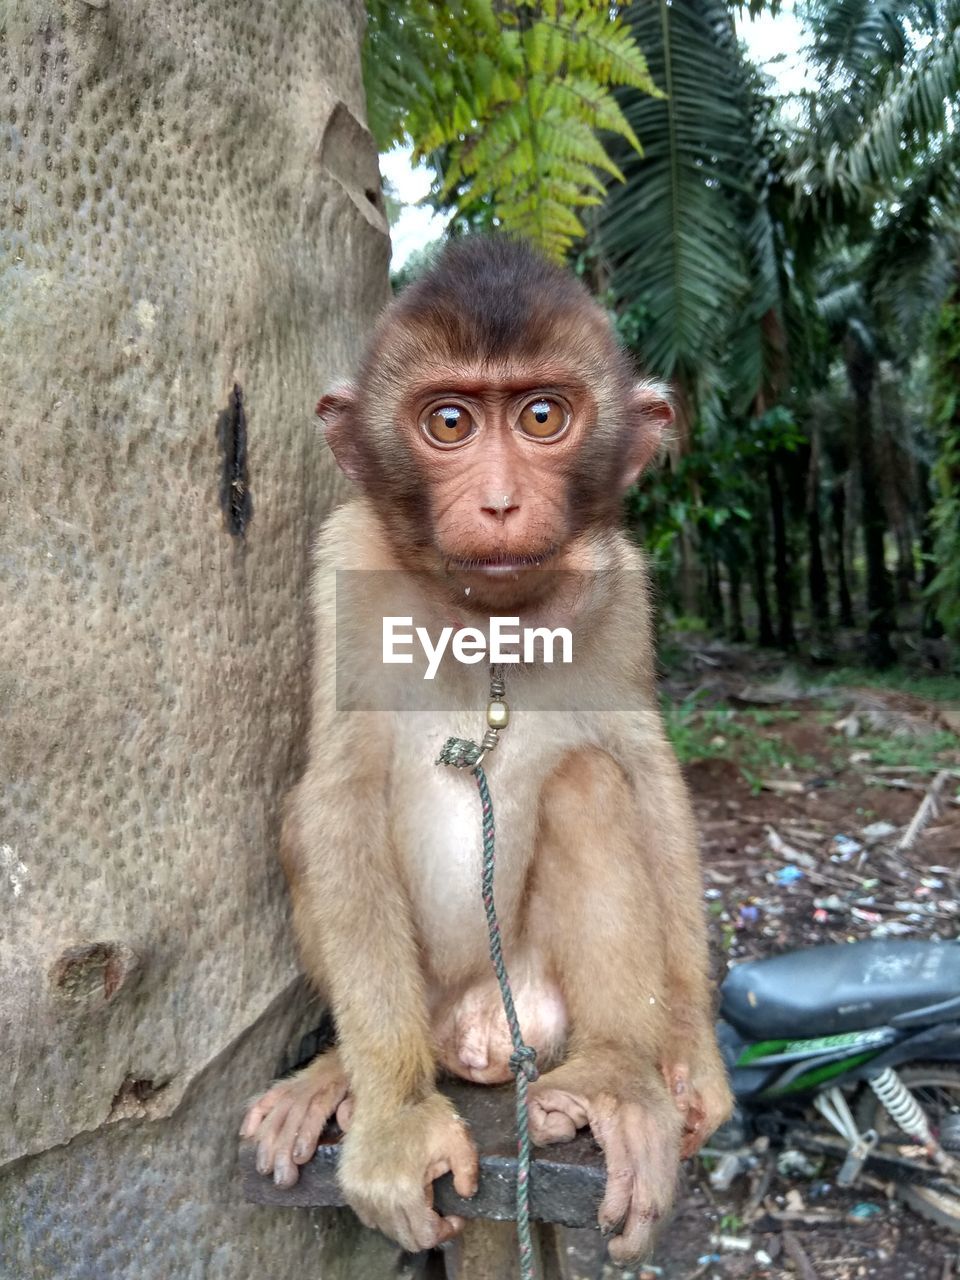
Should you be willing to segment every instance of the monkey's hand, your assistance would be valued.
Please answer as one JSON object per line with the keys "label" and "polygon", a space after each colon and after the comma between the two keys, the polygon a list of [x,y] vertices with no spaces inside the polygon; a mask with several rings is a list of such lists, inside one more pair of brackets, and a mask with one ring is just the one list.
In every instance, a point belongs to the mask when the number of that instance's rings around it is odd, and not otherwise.
{"label": "monkey's hand", "polygon": [[682,1117],[684,1127],[681,1145],[681,1158],[685,1159],[695,1154],[732,1112],[733,1100],[724,1066],[718,1055],[712,1052],[699,1059],[694,1054],[691,1066],[685,1061],[664,1065],[663,1072],[667,1086]]}
{"label": "monkey's hand", "polygon": [[347,1127],[352,1102],[348,1094],[349,1084],[336,1049],[319,1056],[304,1069],[288,1079],[280,1080],[250,1106],[241,1127],[240,1137],[254,1139],[257,1145],[256,1168],[263,1175],[273,1174],[275,1185],[291,1188],[299,1179],[299,1166],[310,1160],[315,1153],[320,1135],[335,1112],[342,1127]]}
{"label": "monkey's hand", "polygon": [[532,1141],[542,1145],[571,1139],[578,1128],[588,1125],[605,1156],[608,1181],[597,1219],[604,1234],[611,1237],[608,1254],[615,1263],[626,1264],[644,1260],[652,1248],[656,1226],[671,1206],[677,1178],[681,1129],[681,1118],[658,1072],[645,1064],[598,1065],[582,1059],[571,1061],[544,1075],[530,1090],[530,1124]]}
{"label": "monkey's hand", "polygon": [[462,1230],[464,1219],[454,1216],[442,1217],[433,1209],[433,1180],[451,1171],[457,1194],[469,1198],[475,1194],[478,1184],[478,1156],[467,1129],[449,1101],[437,1093],[420,1102],[383,1113],[357,1105],[340,1156],[339,1181],[349,1203],[364,1224],[382,1231],[413,1253],[438,1246]]}

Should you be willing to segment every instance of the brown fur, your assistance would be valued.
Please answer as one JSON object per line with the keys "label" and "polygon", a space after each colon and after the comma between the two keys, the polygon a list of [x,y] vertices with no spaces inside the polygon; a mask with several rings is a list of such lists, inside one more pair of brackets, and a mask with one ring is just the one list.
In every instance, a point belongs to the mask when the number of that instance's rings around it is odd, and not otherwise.
{"label": "brown fur", "polygon": [[[314,603],[317,632],[309,764],[288,805],[283,851],[303,965],[336,1011],[340,1048],[269,1092],[250,1109],[242,1132],[258,1140],[258,1167],[290,1186],[330,1114],[349,1126],[340,1167],[343,1189],[361,1217],[413,1249],[436,1245],[463,1225],[435,1214],[423,1187],[447,1169],[464,1195],[476,1184],[476,1158],[469,1137],[434,1085],[441,1067],[482,1083],[507,1080],[510,1045],[489,963],[477,882],[479,831],[471,779],[431,764],[446,735],[474,736],[486,693],[483,668],[452,665],[437,676],[443,711],[338,710],[338,704],[383,686],[377,642],[382,615],[397,601],[438,630],[452,615],[493,612],[565,620],[574,628],[576,662],[569,668],[537,666],[507,674],[512,721],[487,765],[498,819],[497,904],[523,1031],[547,1069],[530,1091],[534,1139],[560,1142],[588,1123],[606,1154],[609,1181],[599,1220],[614,1233],[610,1254],[623,1261],[641,1256],[671,1201],[679,1157],[697,1148],[728,1112],[729,1094],[714,1039],[696,838],[688,798],[657,713],[644,562],[616,528],[621,494],[652,454],[669,411],[657,388],[633,385],[605,318],[575,281],[516,245],[483,241],[457,245],[389,310],[373,339],[357,385],[320,402],[335,454],[365,493],[333,515],[318,542]],[[428,385],[471,405],[482,428],[462,449],[434,451],[418,427]],[[574,414],[567,437],[545,445],[522,438],[514,426],[522,389],[562,395]],[[493,580],[456,562],[544,552],[550,567],[568,569],[580,585],[570,596],[540,568]],[[352,658],[350,673],[334,669],[337,639]],[[491,506],[487,494],[509,489],[510,507]],[[379,571],[342,576],[337,595],[336,569]]]}

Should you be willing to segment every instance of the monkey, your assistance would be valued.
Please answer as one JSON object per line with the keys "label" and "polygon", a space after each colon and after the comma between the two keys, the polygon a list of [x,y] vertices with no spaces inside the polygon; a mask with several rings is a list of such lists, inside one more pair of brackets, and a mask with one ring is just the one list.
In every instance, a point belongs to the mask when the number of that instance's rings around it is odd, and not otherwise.
{"label": "monkey", "polygon": [[294,928],[306,974],[334,1011],[338,1045],[251,1103],[240,1133],[256,1143],[256,1167],[282,1187],[293,1185],[331,1117],[345,1130],[338,1175],[347,1200],[362,1220],[414,1251],[438,1246],[463,1228],[463,1218],[434,1211],[430,1183],[448,1171],[461,1197],[476,1193],[479,1163],[468,1131],[436,1083],[443,1073],[484,1085],[510,1081],[510,1038],[490,962],[479,892],[481,839],[475,788],[457,770],[433,767],[438,746],[452,733],[475,739],[486,690],[483,667],[449,662],[438,672],[429,709],[392,702],[398,679],[421,680],[410,666],[384,671],[379,644],[385,614],[417,614],[435,627],[508,615],[575,626],[573,662],[505,667],[511,721],[484,765],[497,806],[496,904],[523,1037],[536,1050],[540,1076],[529,1088],[530,1131],[535,1144],[563,1142],[588,1125],[604,1154],[608,1181],[598,1217],[615,1262],[643,1259],[672,1201],[679,1166],[730,1113],[731,1097],[715,1038],[697,837],[688,793],[659,715],[646,561],[622,529],[623,495],[651,463],[674,416],[666,389],[637,375],[605,312],[572,274],[508,237],[471,235],[449,242],[434,263],[389,304],[371,337],[354,382],[327,393],[317,407],[332,455],[358,491],[326,520],[317,540],[311,602],[316,631],[306,768],[286,800],[280,852],[291,895]]}

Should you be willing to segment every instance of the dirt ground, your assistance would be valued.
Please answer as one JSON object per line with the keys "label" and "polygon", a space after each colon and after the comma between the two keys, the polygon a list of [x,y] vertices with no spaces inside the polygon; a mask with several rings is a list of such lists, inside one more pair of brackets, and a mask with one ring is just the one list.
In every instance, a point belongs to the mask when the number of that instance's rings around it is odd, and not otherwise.
{"label": "dirt ground", "polygon": [[[665,710],[689,780],[702,833],[705,885],[717,977],[740,960],[822,943],[879,936],[956,938],[960,932],[960,803],[957,798],[960,766],[960,712],[951,701],[864,684],[817,686],[818,673],[785,671],[782,659],[693,642],[685,647],[665,684]],[[839,1192],[832,1182],[837,1168],[828,1161],[813,1178],[775,1175],[759,1203],[746,1176],[723,1195],[711,1190],[703,1163],[690,1163],[685,1194],[652,1266],[640,1274],[665,1280],[844,1280],[848,1277],[876,1277],[880,1280],[949,1280],[960,1272],[960,1236],[931,1225],[897,1202],[889,1186],[864,1180],[852,1193]],[[908,849],[897,849],[935,779],[940,787],[938,802]]]}

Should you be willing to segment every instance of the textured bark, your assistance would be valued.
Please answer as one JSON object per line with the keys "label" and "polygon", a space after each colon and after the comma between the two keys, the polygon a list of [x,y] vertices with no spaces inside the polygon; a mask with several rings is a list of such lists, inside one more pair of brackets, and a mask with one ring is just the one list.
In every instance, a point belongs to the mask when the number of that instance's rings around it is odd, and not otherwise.
{"label": "textured bark", "polygon": [[830,630],[829,588],[822,550],[821,534],[820,487],[820,446],[819,431],[814,427],[811,437],[807,482],[807,522],[809,542],[808,571],[808,587],[810,596],[813,637],[815,645],[822,645],[828,641]]}
{"label": "textured bark", "polygon": [[731,641],[737,643],[746,641],[746,636],[742,608],[742,577],[740,560],[741,550],[737,545],[729,549],[725,562],[728,574],[729,592],[729,623],[728,634]]}
{"label": "textured bark", "polygon": [[760,646],[771,647],[775,645],[775,639],[772,624],[767,581],[767,531],[765,514],[756,516],[751,525],[751,552],[754,575],[754,592],[758,613],[758,632],[757,641]]}
{"label": "textured bark", "polygon": [[865,656],[868,663],[880,669],[891,665],[896,657],[890,638],[894,624],[893,591],[886,565],[884,543],[887,521],[879,485],[874,436],[872,395],[876,371],[875,359],[852,334],[847,340],[846,351],[847,372],[854,399],[854,442],[861,489],[861,511],[866,569],[867,630],[865,640]]}
{"label": "textured bark", "polygon": [[234,1280],[317,1270],[318,1217],[274,1214],[242,1205],[233,1179],[236,1131],[245,1097],[268,1078],[307,1017],[275,855],[278,801],[296,767],[305,706],[307,552],[311,534],[338,492],[311,417],[318,393],[347,371],[387,292],[388,247],[374,145],[366,130],[358,59],[364,13],[358,0],[178,0],[166,5],[137,0],[12,0],[0,16],[0,219],[0,590],[5,601],[0,629],[0,1037],[5,1059],[0,1097],[0,1275],[33,1278],[198,1277]]}
{"label": "textured bark", "polygon": [[847,570],[846,484],[847,478],[843,476],[834,483],[831,495],[831,512],[835,541],[834,550],[836,566],[838,609],[839,625],[851,628],[855,623]]}
{"label": "textured bark", "polygon": [[785,649],[795,647],[795,637],[793,619],[793,589],[786,524],[785,501],[776,460],[768,454],[767,463],[767,476],[774,544],[774,582],[777,605],[777,644]]}
{"label": "textured bark", "polygon": [[922,514],[920,520],[920,542],[922,602],[921,611],[921,635],[927,639],[941,639],[944,634],[944,628],[937,616],[935,601],[931,596],[929,590],[937,574],[935,555],[934,514],[934,500],[931,490],[930,467],[923,462],[918,469],[918,487],[922,504]]}

